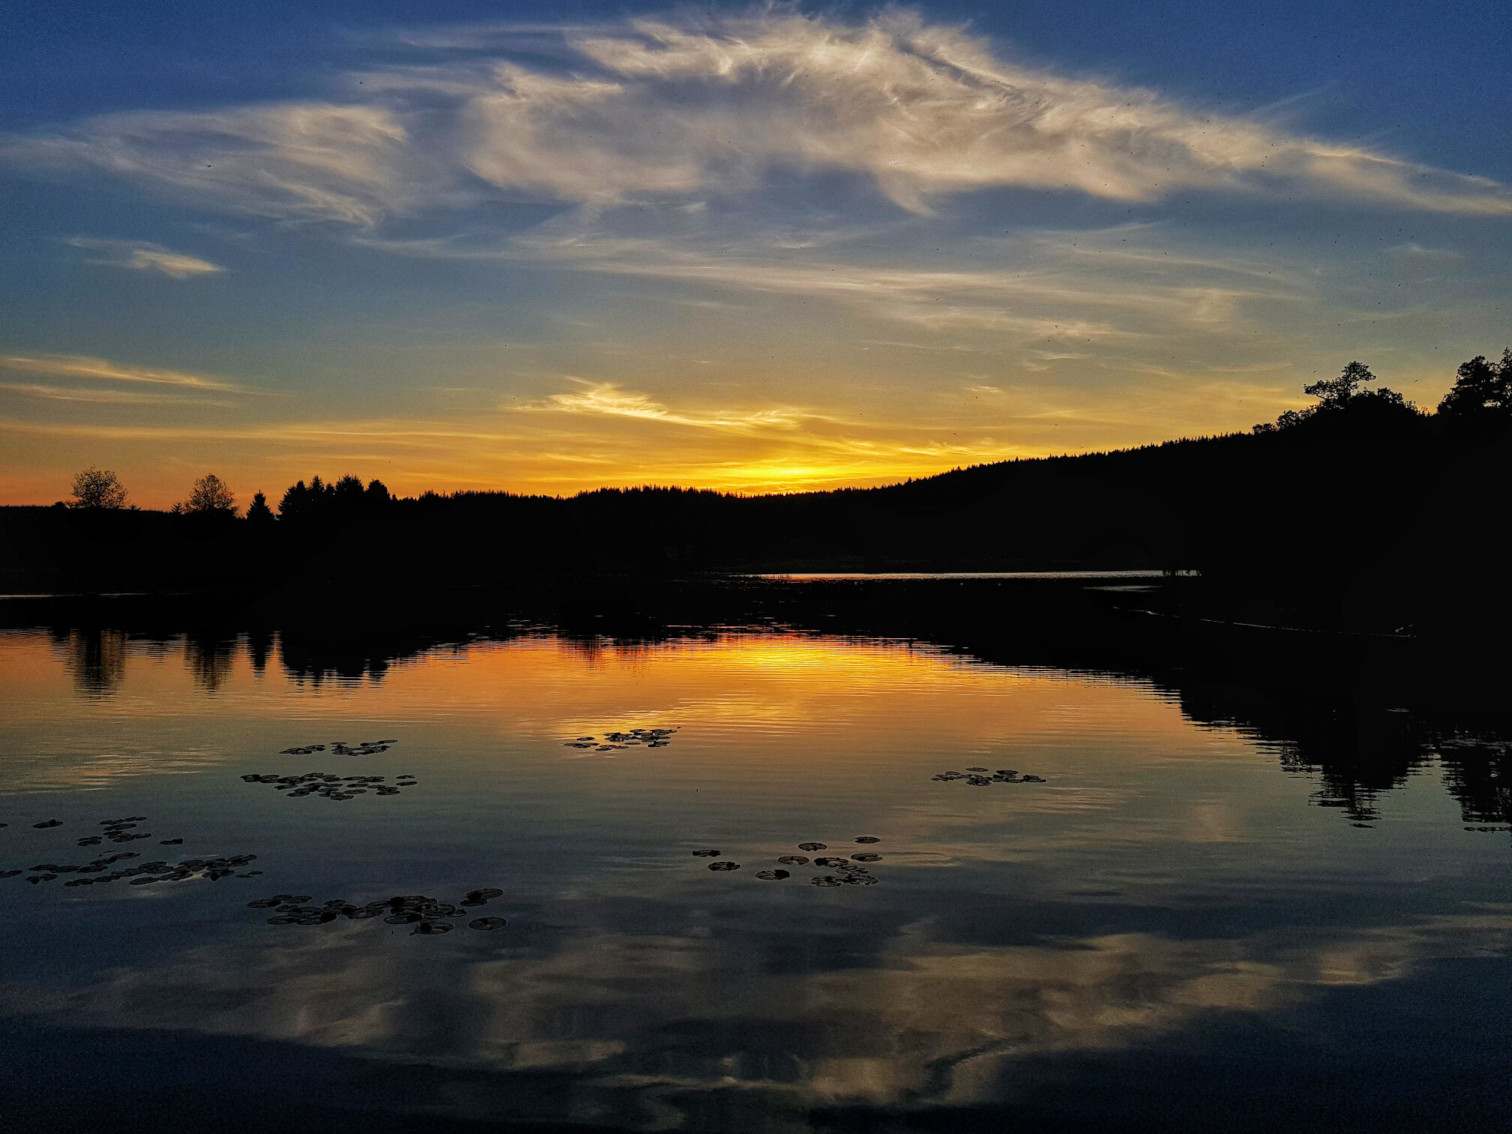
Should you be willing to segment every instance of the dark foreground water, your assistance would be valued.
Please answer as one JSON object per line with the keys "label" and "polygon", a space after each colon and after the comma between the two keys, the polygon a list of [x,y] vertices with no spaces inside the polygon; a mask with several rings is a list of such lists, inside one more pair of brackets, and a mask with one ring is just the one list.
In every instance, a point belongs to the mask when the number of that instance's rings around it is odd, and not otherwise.
{"label": "dark foreground water", "polygon": [[[497,1125],[692,1131],[1080,1130],[1505,1130],[1512,1119],[1512,856],[1506,822],[1508,749],[1493,738],[1434,730],[1397,705],[1349,726],[1361,750],[1331,769],[1297,738],[1200,717],[1151,680],[985,664],[916,645],[781,633],[712,633],[639,648],[542,636],[465,644],[327,670],[267,638],[137,639],[116,632],[7,632],[0,640],[0,951],[0,1129],[476,1129]],[[1389,768],[1366,769],[1375,744]]]}

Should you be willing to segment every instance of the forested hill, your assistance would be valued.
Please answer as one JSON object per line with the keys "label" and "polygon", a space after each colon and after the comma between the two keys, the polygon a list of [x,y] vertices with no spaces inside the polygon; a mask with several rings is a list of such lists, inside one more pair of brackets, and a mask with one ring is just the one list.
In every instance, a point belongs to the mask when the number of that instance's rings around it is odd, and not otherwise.
{"label": "forested hill", "polygon": [[886,487],[749,498],[675,488],[605,489],[566,498],[476,492],[400,499],[352,477],[292,487],[278,506],[239,519],[227,510],[178,514],[107,508],[13,508],[0,510],[0,559],[7,591],[331,584],[405,586],[491,583],[520,578],[719,572],[1086,569],[1196,569],[1234,594],[1263,592],[1319,607],[1412,613],[1422,607],[1468,609],[1497,590],[1505,569],[1494,550],[1505,522],[1512,442],[1501,418],[1422,414],[1374,391],[1337,408],[1241,434],[1179,441],[1118,452],[1000,462]]}

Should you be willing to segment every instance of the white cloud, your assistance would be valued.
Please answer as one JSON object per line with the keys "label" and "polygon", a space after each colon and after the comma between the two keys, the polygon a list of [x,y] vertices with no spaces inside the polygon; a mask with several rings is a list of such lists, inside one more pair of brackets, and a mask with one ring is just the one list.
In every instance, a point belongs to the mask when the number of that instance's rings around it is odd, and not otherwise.
{"label": "white cloud", "polygon": [[746,432],[775,429],[792,430],[809,421],[833,420],[813,411],[792,407],[769,407],[757,410],[747,410],[731,407],[712,410],[694,410],[674,411],[643,393],[625,390],[613,382],[594,382],[578,378],[568,378],[580,388],[575,392],[554,394],[542,401],[510,407],[514,411],[534,412],[547,411],[629,418],[675,425]]}
{"label": "white cloud", "polygon": [[1450,174],[1357,147],[1296,136],[1263,121],[1188,108],[1150,92],[1003,62],[983,40],[899,14],[852,26],[800,15],[770,13],[713,20],[701,26],[636,21],[626,28],[566,34],[567,44],[600,68],[600,76],[548,77],[506,61],[466,99],[467,168],[500,187],[537,189],[562,199],[587,202],[757,188],[775,167],[863,173],[903,208],[926,212],[933,196],[997,187],[1069,190],[1104,198],[1145,201],[1190,188],[1311,193],[1446,212],[1512,214],[1512,195],[1490,180]]}
{"label": "white cloud", "polygon": [[[1443,213],[1512,215],[1512,192],[1494,181],[1431,168],[1351,143],[1308,138],[1260,118],[1210,112],[1144,90],[1005,61],[987,40],[900,13],[853,24],[770,9],[748,16],[558,29],[503,25],[443,35],[409,34],[400,41],[421,63],[376,66],[345,84],[343,100],[252,106],[199,113],[137,112],[92,118],[55,134],[14,140],[7,148],[12,161],[81,163],[173,189],[221,208],[282,218],[334,220],[371,228],[387,217],[473,200],[480,187],[596,206],[633,199],[680,201],[702,195],[740,196],[768,191],[780,171],[840,173],[862,178],[904,209],[926,214],[940,197],[999,187],[1063,191],[1122,201],[1152,201],[1190,190],[1335,198]],[[554,41],[559,66],[542,70],[542,39]]]}
{"label": "white cloud", "polygon": [[175,279],[186,279],[223,272],[224,268],[200,258],[176,252],[150,242],[83,237],[75,237],[67,241],[68,245],[99,254],[90,263],[164,274]]}
{"label": "white cloud", "polygon": [[52,167],[89,166],[168,189],[210,206],[280,219],[337,221],[370,226],[384,216],[408,207],[421,197],[420,184],[427,180],[420,154],[396,116],[385,107],[293,102],[206,112],[131,112],[91,118],[63,133],[20,140],[7,148],[13,161]]}
{"label": "white cloud", "polygon": [[[1143,226],[1122,226],[1114,229],[1073,234],[1046,232],[975,242],[970,257],[958,257],[950,268],[913,263],[874,263],[859,255],[848,259],[782,254],[754,235],[712,243],[699,237],[627,238],[572,228],[546,228],[494,252],[443,241],[388,244],[393,251],[416,256],[525,259],[604,274],[642,277],[729,291],[815,299],[847,306],[865,318],[907,324],[926,332],[986,332],[1015,343],[1126,341],[1164,334],[1231,334],[1248,302],[1293,303],[1315,299],[1316,283],[1282,264],[1234,255],[1171,254],[1160,233]],[[1037,354],[1050,359],[1077,357],[1062,346]]]}
{"label": "white cloud", "polygon": [[1463,253],[1449,249],[1426,247],[1413,241],[1385,248],[1385,254],[1395,259],[1416,259],[1424,261],[1460,261],[1464,259]]}
{"label": "white cloud", "polygon": [[234,393],[249,393],[245,388],[226,380],[166,369],[120,365],[104,359],[73,355],[48,354],[35,356],[17,355],[0,355],[0,371],[10,370],[55,377],[172,386],[195,390]]}
{"label": "white cloud", "polygon": [[142,405],[193,404],[201,406],[225,404],[217,401],[207,401],[201,398],[137,390],[75,388],[33,383],[0,383],[0,393],[52,401],[107,405]]}

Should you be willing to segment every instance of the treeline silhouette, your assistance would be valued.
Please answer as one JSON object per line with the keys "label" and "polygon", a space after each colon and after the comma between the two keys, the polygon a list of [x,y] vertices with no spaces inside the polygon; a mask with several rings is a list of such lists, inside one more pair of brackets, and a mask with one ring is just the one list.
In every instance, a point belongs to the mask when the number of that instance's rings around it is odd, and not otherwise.
{"label": "treeline silhouette", "polygon": [[[259,675],[273,664],[298,685],[383,682],[391,668],[488,642],[505,642],[537,632],[524,613],[541,615],[556,640],[587,655],[645,650],[688,637],[717,638],[716,625],[934,642],[981,663],[1017,668],[1041,666],[1150,682],[1193,723],[1238,731],[1273,751],[1279,768],[1315,779],[1312,802],[1353,823],[1381,822],[1383,798],[1437,767],[1466,824],[1506,833],[1512,826],[1512,709],[1502,695],[1502,676],[1471,660],[1360,638],[1330,638],[1303,652],[1292,643],[1193,637],[1176,627],[1129,618],[1128,597],[1078,581],[974,580],[944,587],[932,581],[769,582],[713,579],[695,583],[662,581],[580,597],[566,606],[537,591],[507,603],[467,603],[424,629],[312,611],[274,625],[238,619],[196,626],[133,619],[129,608],[117,608],[115,625],[56,627],[51,635],[81,697],[111,698],[123,684],[130,658],[180,649],[201,691],[213,696],[230,680],[239,651]],[[983,610],[1013,610],[1012,620],[983,619]]]}
{"label": "treeline silhouette", "polygon": [[477,491],[395,498],[380,481],[347,476],[291,485],[274,510],[259,493],[244,519],[222,509],[171,514],[113,508],[0,508],[0,563],[6,591],[245,590],[362,592],[389,606],[437,589],[551,580],[584,587],[614,578],[676,577],[711,572],[887,571],[984,571],[1151,568],[1202,572],[1201,609],[1231,619],[1373,631],[1508,622],[1499,544],[1512,446],[1512,356],[1493,363],[1479,357],[1461,366],[1455,388],[1432,415],[1387,389],[1367,389],[1374,376],[1360,363],[1306,389],[1318,403],[1242,434],[1177,440],[1123,451],[998,462],[877,488],[747,498],[705,490],[659,487],[602,489],[566,498]]}

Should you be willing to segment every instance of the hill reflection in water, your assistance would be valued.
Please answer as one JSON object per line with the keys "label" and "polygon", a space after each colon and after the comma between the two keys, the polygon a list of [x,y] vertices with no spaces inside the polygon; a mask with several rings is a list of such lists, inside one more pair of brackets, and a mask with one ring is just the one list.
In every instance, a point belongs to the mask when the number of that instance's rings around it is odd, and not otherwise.
{"label": "hill reflection in water", "polygon": [[[1461,806],[1464,823],[1512,829],[1512,721],[1487,720],[1485,714],[1423,713],[1401,706],[1400,688],[1380,690],[1375,699],[1362,699],[1360,687],[1344,682],[1298,679],[1298,674],[1214,674],[1192,666],[1130,665],[1122,658],[1117,669],[1072,669],[1088,679],[1144,682],[1155,696],[1174,700],[1192,725],[1231,728],[1274,750],[1283,768],[1318,775],[1313,802],[1338,809],[1353,822],[1379,820],[1379,795],[1404,786],[1409,776],[1442,767],[1444,786]],[[128,651],[152,659],[179,650],[199,689],[214,694],[240,664],[260,677],[275,654],[286,678],[298,687],[380,682],[390,667],[463,656],[468,649],[540,635],[540,627],[530,625],[504,632],[386,632],[376,627],[359,636],[294,630],[135,635],[113,628],[54,630],[50,636],[81,698],[109,698],[122,682]],[[739,641],[750,652],[751,633],[683,627],[623,638],[582,632],[552,634],[561,651],[591,666],[610,658],[619,663],[690,642]],[[779,660],[796,674],[816,674],[815,651],[805,649]],[[942,656],[994,659],[991,645],[975,654],[958,648],[942,652]],[[834,639],[848,646],[897,640],[850,636]],[[793,640],[811,642],[815,631],[800,631]]]}
{"label": "hill reflection in water", "polygon": [[[176,857],[256,850],[259,879],[125,888],[0,879],[0,945],[10,959],[0,1001],[8,1052],[37,1072],[0,1089],[22,1129],[135,1094],[181,1100],[188,1089],[232,1128],[355,1121],[389,1130],[420,1114],[460,1123],[555,1122],[590,1128],[726,1130],[985,1129],[1020,1120],[1050,1128],[1205,1129],[1216,1095],[1245,1097],[1232,1129],[1263,1129],[1302,1116],[1341,1129],[1427,1128],[1505,1107],[1505,961],[1512,942],[1505,745],[1486,728],[1358,697],[1157,671],[996,664],[926,644],[789,631],[686,630],[632,640],[521,629],[500,634],[412,634],[331,651],[313,634],[134,635],[115,631],[10,632],[0,639],[3,867],[83,861],[73,843],[110,815],[148,815],[144,828],[185,837]],[[450,894],[497,885],[506,929],[427,940],[380,921],[277,927],[246,902],[284,892],[365,902],[400,894]],[[827,889],[754,875],[812,839],[836,853],[880,852],[876,886]],[[288,800],[245,774],[417,775],[402,797]],[[1047,782],[969,787],[930,776],[977,766],[1034,772]],[[669,746],[569,747],[633,729],[677,728]],[[690,851],[706,846],[743,869],[713,874]],[[398,738],[390,749],[351,757],[333,745]],[[63,1074],[83,1061],[87,1088]]]}

